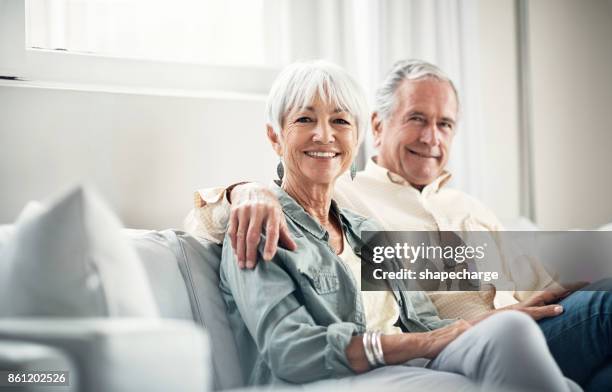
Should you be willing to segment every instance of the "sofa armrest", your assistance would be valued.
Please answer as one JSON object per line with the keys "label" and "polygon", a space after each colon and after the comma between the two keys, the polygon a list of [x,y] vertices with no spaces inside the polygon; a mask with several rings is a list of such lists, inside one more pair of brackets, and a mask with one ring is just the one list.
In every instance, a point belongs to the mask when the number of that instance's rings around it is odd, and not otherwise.
{"label": "sofa armrest", "polygon": [[[45,345],[64,353],[75,366],[78,378],[77,385],[79,391],[165,391],[175,390],[201,392],[210,390],[210,370],[208,342],[207,337],[203,330],[190,322],[174,320],[117,318],[113,319],[100,319],[25,318],[0,320],[0,341],[27,342]],[[70,379],[77,379],[71,372]],[[61,369],[38,369],[42,370],[63,370]]]}

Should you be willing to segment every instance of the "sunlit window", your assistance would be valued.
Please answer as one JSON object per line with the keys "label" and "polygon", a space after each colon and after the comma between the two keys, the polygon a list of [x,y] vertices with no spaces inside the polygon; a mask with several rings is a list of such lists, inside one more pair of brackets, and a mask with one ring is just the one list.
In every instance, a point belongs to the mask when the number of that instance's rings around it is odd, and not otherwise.
{"label": "sunlit window", "polygon": [[29,0],[27,4],[27,43],[30,48],[50,49],[122,57],[217,65],[277,66],[274,54],[270,54],[270,30],[269,25],[274,16],[268,13],[265,0],[77,0]]}

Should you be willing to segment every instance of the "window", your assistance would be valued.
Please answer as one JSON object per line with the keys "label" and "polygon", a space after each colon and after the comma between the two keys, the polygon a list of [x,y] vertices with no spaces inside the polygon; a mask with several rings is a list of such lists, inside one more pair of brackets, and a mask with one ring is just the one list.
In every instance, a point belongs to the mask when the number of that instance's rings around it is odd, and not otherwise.
{"label": "window", "polygon": [[282,9],[275,1],[255,0],[29,0],[26,13],[27,47],[31,48],[67,51],[117,57],[215,65],[254,66],[278,66],[279,56],[274,56],[274,48],[280,46],[276,43],[283,35],[271,30],[270,26],[279,25],[274,23]]}
{"label": "window", "polygon": [[292,36],[286,33],[292,3],[285,0],[28,0],[1,0],[0,5],[0,74],[6,79],[19,79],[13,83],[76,89],[181,95],[229,93],[266,94],[279,69],[289,61],[287,40]]}

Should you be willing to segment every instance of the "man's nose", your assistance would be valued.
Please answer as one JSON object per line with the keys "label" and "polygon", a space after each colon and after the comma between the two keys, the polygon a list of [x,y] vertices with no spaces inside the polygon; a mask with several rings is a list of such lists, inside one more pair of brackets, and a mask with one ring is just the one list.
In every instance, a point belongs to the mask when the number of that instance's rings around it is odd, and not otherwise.
{"label": "man's nose", "polygon": [[328,144],[334,142],[335,139],[333,134],[333,130],[331,126],[325,122],[319,122],[314,130],[313,141],[324,144]]}
{"label": "man's nose", "polygon": [[430,146],[434,147],[439,145],[440,141],[440,133],[435,124],[431,124],[423,128],[420,136],[419,141]]}

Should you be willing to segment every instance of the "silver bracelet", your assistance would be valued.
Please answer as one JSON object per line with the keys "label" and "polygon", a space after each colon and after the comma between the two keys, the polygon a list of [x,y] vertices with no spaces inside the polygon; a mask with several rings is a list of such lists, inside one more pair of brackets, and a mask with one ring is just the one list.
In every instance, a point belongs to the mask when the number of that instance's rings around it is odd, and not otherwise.
{"label": "silver bracelet", "polygon": [[377,367],[377,363],[372,349],[371,340],[372,332],[370,331],[366,331],[363,336],[363,342],[364,352],[367,360],[370,366],[370,368],[375,368]]}
{"label": "silver bracelet", "polygon": [[382,347],[381,338],[382,334],[383,333],[379,330],[374,333],[373,340],[373,348],[374,356],[376,361],[379,366],[386,366],[386,363],[384,359],[384,353]]}

